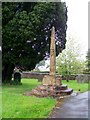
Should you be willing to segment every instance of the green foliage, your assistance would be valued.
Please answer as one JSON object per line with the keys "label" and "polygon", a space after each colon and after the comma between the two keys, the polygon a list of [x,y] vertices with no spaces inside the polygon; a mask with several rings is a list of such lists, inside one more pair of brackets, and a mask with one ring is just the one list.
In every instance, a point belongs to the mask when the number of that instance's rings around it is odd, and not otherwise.
{"label": "green foliage", "polygon": [[61,45],[60,48],[58,43],[57,48],[58,49],[57,54],[63,49],[65,48],[66,38],[65,40],[66,34],[66,27],[67,15],[67,11],[65,3],[41,3],[26,2],[22,3],[14,2],[8,3],[10,2],[5,2],[3,3],[2,4],[2,39],[3,52],[2,57],[3,61],[3,65],[7,63],[12,63],[15,65],[26,67],[30,70],[32,70],[38,62],[44,59],[46,55],[46,53],[49,54],[50,34],[50,30],[53,25],[54,25],[56,29],[57,39],[58,42],[61,41]]}
{"label": "green foliage", "polygon": [[74,39],[70,39],[69,37],[69,41],[68,39],[66,46],[66,49],[62,51],[62,54],[61,52],[57,58],[57,72],[62,75],[78,74],[83,73],[83,71],[85,68],[85,64],[84,60],[82,60],[81,61],[80,56],[79,52],[80,54],[79,48],[80,47],[76,44]]}
{"label": "green foliage", "polygon": [[84,72],[88,74],[90,74],[90,50],[89,48],[87,53],[86,60],[86,64],[87,68]]}
{"label": "green foliage", "polygon": [[30,92],[30,90],[34,88],[39,84],[40,84],[37,80],[31,79],[22,79],[22,84],[23,82],[22,86],[7,85],[3,86],[2,99],[3,103],[2,104],[3,111],[2,109],[2,117],[5,118],[43,118],[47,117],[50,112],[53,108],[55,106],[56,100],[51,98],[39,98],[32,96],[24,96],[23,94],[28,91]]}
{"label": "green foliage", "polygon": [[67,18],[67,8],[65,3],[59,2],[61,3],[53,2],[3,2],[2,5],[2,48],[3,52],[2,55],[3,75],[3,81],[7,81],[10,82],[14,67],[17,66],[21,67],[28,70],[32,70],[34,69],[36,64],[40,62],[40,61],[49,57],[50,51],[50,38],[51,30],[52,26],[55,26],[56,30],[56,38],[57,47],[56,45],[57,55],[65,48],[66,38],[66,34],[67,24],[66,26]]}

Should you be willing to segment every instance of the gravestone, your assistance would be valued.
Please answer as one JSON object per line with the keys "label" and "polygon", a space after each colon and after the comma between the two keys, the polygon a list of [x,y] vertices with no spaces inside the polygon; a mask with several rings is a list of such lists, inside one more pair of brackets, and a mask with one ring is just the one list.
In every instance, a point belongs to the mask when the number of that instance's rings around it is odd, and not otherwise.
{"label": "gravestone", "polygon": [[78,83],[89,83],[89,75],[85,74],[78,74],[80,75],[76,76],[76,79]]}
{"label": "gravestone", "polygon": [[19,69],[20,68],[15,68],[14,71],[14,83],[17,84],[21,84],[21,73]]}
{"label": "gravestone", "polygon": [[14,81],[20,83],[21,81],[21,74],[19,72],[15,72],[14,75]]}

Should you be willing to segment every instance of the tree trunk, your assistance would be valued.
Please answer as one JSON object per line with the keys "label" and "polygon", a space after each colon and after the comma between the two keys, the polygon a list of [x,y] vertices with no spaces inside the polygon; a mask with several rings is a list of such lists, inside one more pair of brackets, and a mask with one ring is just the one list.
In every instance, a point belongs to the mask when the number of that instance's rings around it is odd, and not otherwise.
{"label": "tree trunk", "polygon": [[5,63],[4,68],[2,71],[2,83],[10,83],[12,79],[12,77],[13,71],[15,66],[12,64],[6,64]]}

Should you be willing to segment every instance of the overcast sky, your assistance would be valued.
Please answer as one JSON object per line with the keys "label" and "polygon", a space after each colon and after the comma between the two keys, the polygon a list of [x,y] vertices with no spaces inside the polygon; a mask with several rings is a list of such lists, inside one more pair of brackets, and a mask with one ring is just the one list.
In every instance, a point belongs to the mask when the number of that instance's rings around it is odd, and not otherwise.
{"label": "overcast sky", "polygon": [[88,49],[88,0],[63,0],[61,1],[65,1],[68,8],[68,19],[67,26],[68,24],[67,34],[67,38],[70,37],[72,37],[78,41],[78,43],[80,43],[81,50],[82,54],[84,54],[85,57],[85,54]]}

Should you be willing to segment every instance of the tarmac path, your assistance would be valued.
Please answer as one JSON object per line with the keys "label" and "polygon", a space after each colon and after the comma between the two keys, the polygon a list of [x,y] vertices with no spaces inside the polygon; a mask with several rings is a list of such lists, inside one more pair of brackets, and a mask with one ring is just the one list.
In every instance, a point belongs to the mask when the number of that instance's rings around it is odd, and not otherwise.
{"label": "tarmac path", "polygon": [[90,114],[89,110],[90,112],[90,91],[87,92],[78,94],[77,96],[72,96],[65,98],[60,106],[53,111],[52,112],[50,116],[50,118],[88,118],[89,117],[90,118],[89,114]]}

